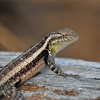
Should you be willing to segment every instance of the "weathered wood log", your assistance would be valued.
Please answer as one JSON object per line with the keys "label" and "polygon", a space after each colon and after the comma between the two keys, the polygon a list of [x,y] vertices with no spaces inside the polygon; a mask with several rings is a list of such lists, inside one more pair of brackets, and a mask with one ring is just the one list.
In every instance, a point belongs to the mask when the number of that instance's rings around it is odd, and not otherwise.
{"label": "weathered wood log", "polygon": [[[48,67],[46,67],[36,75],[34,76],[26,82],[19,87],[19,89],[24,95],[27,99],[28,100],[100,100],[100,80],[88,80],[88,78],[100,78],[100,63],[98,62],[93,62],[81,60],[75,59],[60,58],[56,58],[56,64],[60,65],[63,71],[66,73],[78,74],[79,75],[86,78],[86,80],[79,80],[71,77],[67,77],[65,78],[61,76],[56,75],[54,72],[50,71]],[[0,52],[0,69],[6,65],[9,62],[16,57],[22,53],[6,52]],[[2,100],[5,100],[5,98],[2,98]]]}

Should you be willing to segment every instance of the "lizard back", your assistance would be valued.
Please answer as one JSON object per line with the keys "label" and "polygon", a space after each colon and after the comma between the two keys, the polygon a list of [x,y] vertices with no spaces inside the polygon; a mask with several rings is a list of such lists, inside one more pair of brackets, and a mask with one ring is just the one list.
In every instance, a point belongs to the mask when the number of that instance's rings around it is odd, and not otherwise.
{"label": "lizard back", "polygon": [[15,83],[20,81],[20,83],[21,83],[25,81],[31,77],[44,67],[45,67],[45,63],[43,59],[40,59],[44,56],[46,45],[47,47],[46,43],[45,43],[48,37],[47,35],[45,38],[44,38],[38,43],[34,46],[27,50],[19,56],[6,65],[0,72],[0,86],[5,83],[6,85],[6,83],[17,84]]}

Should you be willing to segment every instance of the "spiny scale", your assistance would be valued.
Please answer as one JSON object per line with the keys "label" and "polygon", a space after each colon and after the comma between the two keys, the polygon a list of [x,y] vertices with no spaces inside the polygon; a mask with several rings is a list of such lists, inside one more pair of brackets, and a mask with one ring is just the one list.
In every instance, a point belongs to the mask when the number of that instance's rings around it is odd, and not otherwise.
{"label": "spiny scale", "polygon": [[78,39],[78,35],[70,29],[66,28],[66,29],[53,32],[46,36],[38,43],[34,46],[27,50],[22,54],[18,57],[5,66],[0,73],[0,90],[1,94],[9,98],[9,99],[18,100],[23,98],[24,99],[23,95],[18,91],[17,93],[16,90],[15,86],[16,86],[24,82],[37,73],[47,65],[53,71],[59,75],[65,76],[66,74],[61,71],[55,64],[55,60],[54,59],[56,54],[61,50],[70,44]]}

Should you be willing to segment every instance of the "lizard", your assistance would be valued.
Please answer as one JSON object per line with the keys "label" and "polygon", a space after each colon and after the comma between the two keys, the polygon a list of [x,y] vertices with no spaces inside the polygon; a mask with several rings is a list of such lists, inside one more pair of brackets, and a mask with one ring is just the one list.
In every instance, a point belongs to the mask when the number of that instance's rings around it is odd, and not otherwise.
{"label": "lizard", "polygon": [[46,66],[48,66],[52,71],[61,76],[67,77],[65,76],[76,77],[80,77],[77,75],[67,74],[62,71],[55,63],[55,61],[54,59],[57,53],[66,47],[70,44],[78,40],[79,35],[72,30],[73,29],[65,28],[65,29],[54,32],[52,32],[44,37],[42,40],[35,45],[30,48],[23,53],[19,56],[6,65],[0,72],[0,95],[2,95],[6,97],[10,100],[25,100],[25,98],[22,94],[16,87],[18,86],[29,79],[41,70]]}

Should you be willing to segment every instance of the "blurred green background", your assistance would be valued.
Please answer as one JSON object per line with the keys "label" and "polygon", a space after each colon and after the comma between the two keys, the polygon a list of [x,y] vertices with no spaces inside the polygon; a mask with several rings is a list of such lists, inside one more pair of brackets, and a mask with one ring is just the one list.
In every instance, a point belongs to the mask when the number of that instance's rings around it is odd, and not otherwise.
{"label": "blurred green background", "polygon": [[62,57],[74,58],[87,60],[96,61],[100,61],[100,0],[0,0],[0,51],[23,51],[25,50],[39,41],[47,34],[54,31],[66,28],[70,28],[74,30],[79,36],[79,40],[66,48],[57,55],[57,56]]}

